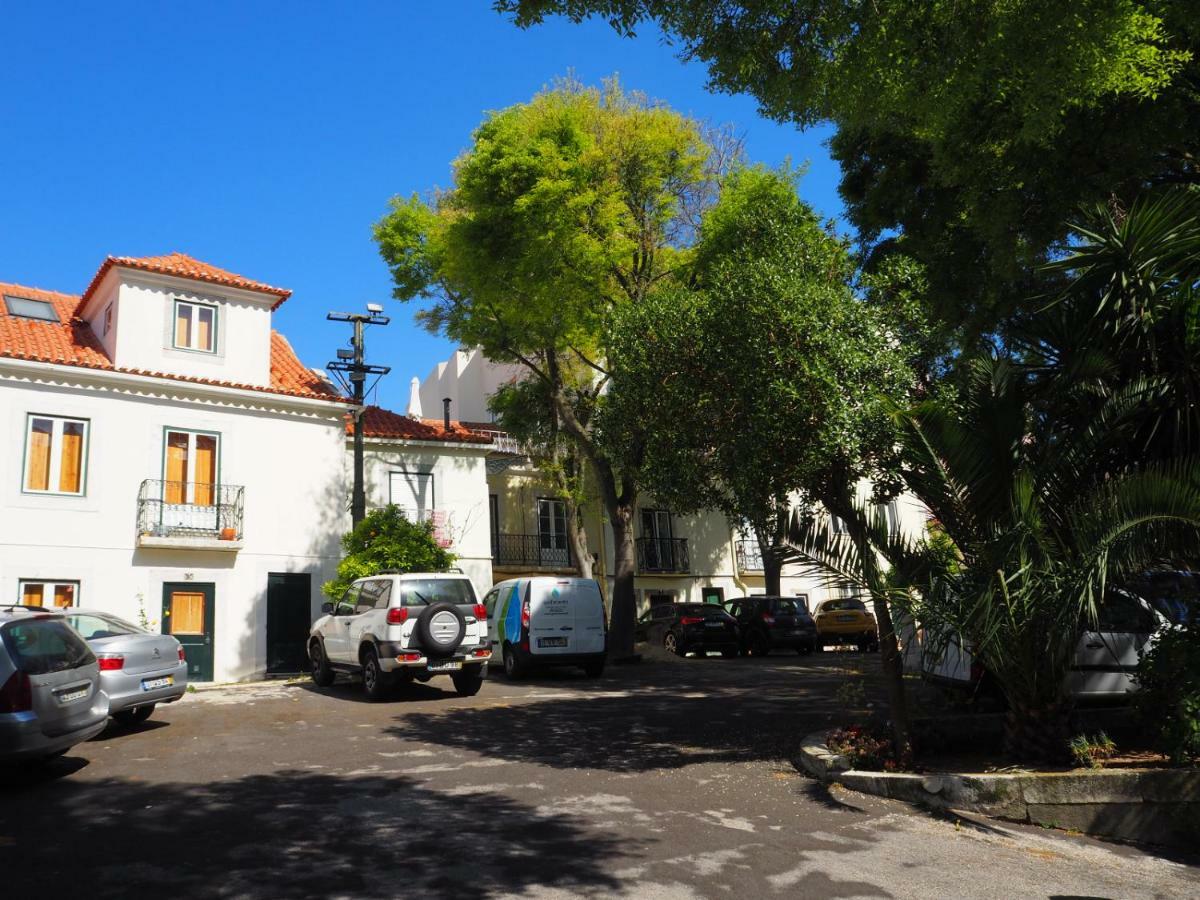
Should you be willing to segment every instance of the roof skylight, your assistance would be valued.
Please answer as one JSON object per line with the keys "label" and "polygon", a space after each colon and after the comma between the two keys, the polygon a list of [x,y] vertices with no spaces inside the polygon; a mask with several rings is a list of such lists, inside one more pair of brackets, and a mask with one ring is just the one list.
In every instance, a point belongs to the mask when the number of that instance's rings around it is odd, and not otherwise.
{"label": "roof skylight", "polygon": [[61,320],[51,302],[9,295],[4,295],[4,299],[8,313],[13,316],[57,323]]}

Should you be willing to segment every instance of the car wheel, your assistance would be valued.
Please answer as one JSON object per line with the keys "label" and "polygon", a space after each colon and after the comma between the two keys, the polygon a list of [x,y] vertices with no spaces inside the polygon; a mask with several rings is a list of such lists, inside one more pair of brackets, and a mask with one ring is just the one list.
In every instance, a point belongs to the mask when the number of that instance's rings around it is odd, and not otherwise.
{"label": "car wheel", "polygon": [[481,688],[483,681],[481,666],[474,666],[472,671],[465,670],[451,676],[457,695],[466,697],[476,695]]}
{"label": "car wheel", "polygon": [[138,724],[147,720],[151,715],[156,705],[152,703],[130,709],[122,710],[112,714],[112,718],[120,724],[128,726]]}
{"label": "car wheel", "polygon": [[323,650],[323,646],[319,640],[314,640],[310,645],[309,651],[310,663],[310,674],[314,683],[320,687],[327,687],[334,683],[335,677],[335,672],[330,666]]}
{"label": "car wheel", "polygon": [[583,667],[586,676],[590,678],[598,678],[603,674],[605,667],[605,661],[603,658],[596,661],[586,663]]}
{"label": "car wheel", "polygon": [[524,674],[524,667],[518,659],[510,644],[503,647],[503,665],[505,674],[508,679],[515,680],[521,678]]}
{"label": "car wheel", "polygon": [[363,654],[362,674],[364,690],[367,697],[372,700],[379,700],[385,698],[391,683],[381,668],[377,653],[373,647],[368,647]]}
{"label": "car wheel", "polygon": [[667,632],[663,640],[664,649],[668,652],[683,657],[686,655],[686,651],[678,641],[676,635],[672,632]]}
{"label": "car wheel", "polygon": [[735,649],[723,649],[721,652],[722,657],[726,659],[731,659],[736,658],[740,655],[738,649],[734,648]]}

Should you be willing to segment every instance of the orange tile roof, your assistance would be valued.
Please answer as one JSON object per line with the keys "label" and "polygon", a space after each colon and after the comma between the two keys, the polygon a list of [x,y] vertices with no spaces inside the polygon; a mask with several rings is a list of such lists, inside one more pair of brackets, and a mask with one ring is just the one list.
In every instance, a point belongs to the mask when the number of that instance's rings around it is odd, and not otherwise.
{"label": "orange tile roof", "polygon": [[270,385],[266,387],[151,371],[115,367],[88,323],[74,316],[81,300],[77,296],[8,283],[0,283],[0,294],[51,302],[62,321],[56,323],[8,315],[5,304],[0,303],[0,357],[4,357],[172,379],[178,381],[320,399],[343,400],[331,386],[300,362],[287,340],[280,333],[272,331],[270,353]]}
{"label": "orange tile roof", "polygon": [[256,292],[274,295],[279,298],[271,309],[277,309],[291,294],[290,290],[261,283],[198,260],[178,251],[165,255],[139,258],[109,256],[100,267],[80,299],[75,312],[80,315],[106,273],[114,266],[132,268],[161,274],[228,286]]}
{"label": "orange tile roof", "polygon": [[[364,436],[374,438],[490,444],[492,438],[473,433],[458,422],[452,420],[450,430],[446,430],[442,421],[433,419],[417,419],[390,411],[377,406],[366,406],[363,412]],[[353,433],[352,419],[347,415],[346,430],[348,435]]]}

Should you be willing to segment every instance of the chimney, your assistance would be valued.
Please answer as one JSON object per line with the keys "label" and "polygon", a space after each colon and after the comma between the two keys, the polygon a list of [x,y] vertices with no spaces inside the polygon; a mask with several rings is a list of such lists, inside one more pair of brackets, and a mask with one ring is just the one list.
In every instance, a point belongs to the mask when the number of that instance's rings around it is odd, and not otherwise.
{"label": "chimney", "polygon": [[408,416],[419,420],[423,416],[420,394],[420,380],[414,376],[411,380],[410,391],[410,396],[407,411]]}
{"label": "chimney", "polygon": [[446,431],[451,431],[451,413],[450,415],[451,398],[447,397],[443,399],[444,413],[444,427]]}

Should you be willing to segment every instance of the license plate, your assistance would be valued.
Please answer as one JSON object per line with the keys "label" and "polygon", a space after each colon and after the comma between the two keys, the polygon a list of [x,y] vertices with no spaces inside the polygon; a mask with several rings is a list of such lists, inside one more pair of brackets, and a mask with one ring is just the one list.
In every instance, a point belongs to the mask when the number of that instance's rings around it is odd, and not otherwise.
{"label": "license plate", "polygon": [[166,676],[164,677],[143,680],[141,684],[143,692],[163,687],[169,686],[173,684],[173,676]]}
{"label": "license plate", "polygon": [[566,647],[568,644],[567,638],[563,637],[552,637],[548,638],[538,638],[538,647]]}
{"label": "license plate", "polygon": [[459,659],[439,662],[431,662],[427,664],[427,670],[431,672],[458,671],[462,669],[463,664]]}
{"label": "license plate", "polygon": [[705,627],[710,628],[720,628],[724,627],[724,623],[719,621],[706,621]]}
{"label": "license plate", "polygon": [[855,621],[856,616],[850,615],[843,615],[837,617],[837,621],[842,622],[851,622]]}
{"label": "license plate", "polygon": [[89,688],[84,688],[58,694],[58,699],[63,703],[73,702],[84,698],[89,695]]}

